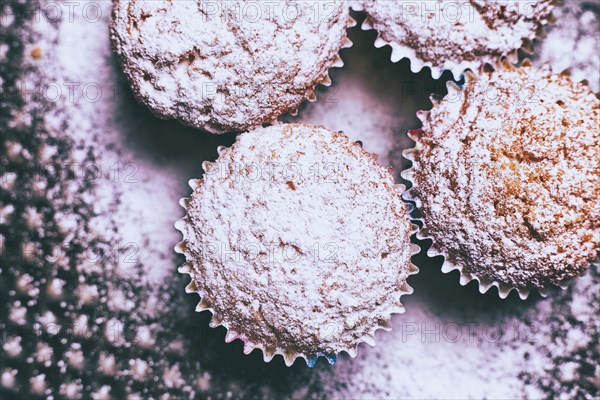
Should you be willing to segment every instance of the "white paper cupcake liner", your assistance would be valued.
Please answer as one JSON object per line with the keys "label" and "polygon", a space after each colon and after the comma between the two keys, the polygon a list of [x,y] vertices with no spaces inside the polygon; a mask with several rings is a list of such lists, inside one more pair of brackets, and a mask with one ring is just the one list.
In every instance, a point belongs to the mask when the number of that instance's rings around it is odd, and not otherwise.
{"label": "white paper cupcake liner", "polygon": [[[465,286],[472,281],[477,281],[480,293],[485,294],[490,288],[495,286],[501,299],[506,299],[512,290],[516,291],[519,297],[525,301],[533,290],[537,290],[542,297],[547,297],[550,287],[558,287],[563,290],[567,289],[571,279],[557,285],[552,285],[542,288],[520,288],[495,280],[485,278],[464,270],[464,265],[453,261],[448,254],[437,246],[435,237],[428,231],[426,219],[422,217],[418,218],[411,216],[414,211],[423,207],[419,198],[413,194],[413,190],[416,186],[414,178],[415,171],[414,166],[418,151],[416,146],[405,150],[401,153],[406,159],[411,161],[412,166],[402,171],[401,176],[413,185],[403,193],[403,199],[413,206],[410,211],[411,220],[421,223],[421,229],[415,234],[420,241],[429,240],[433,243],[427,252],[428,257],[442,256],[444,260],[442,264],[441,271],[446,274],[456,270],[460,273],[459,281],[461,285]],[[450,81],[446,83],[448,95],[458,95],[462,90],[458,85]],[[494,64],[497,68],[517,68],[509,59],[502,58]],[[407,134],[416,144],[420,128],[411,130]],[[464,72],[465,81],[471,81],[477,78],[470,70]],[[416,113],[421,122],[425,121],[428,111],[421,110]],[[520,66],[532,66],[530,59],[525,59]],[[434,107],[439,101],[433,95],[430,99]],[[597,266],[600,262],[600,254],[591,264]],[[561,74],[569,75],[569,70],[564,70]],[[479,65],[478,69],[486,69],[485,65]],[[600,93],[595,95],[600,99]],[[588,84],[585,80],[580,83]]]}
{"label": "white paper cupcake liner", "polygon": [[[209,311],[212,315],[209,325],[212,329],[222,325],[227,331],[224,341],[228,343],[239,338],[243,343],[243,353],[248,355],[255,349],[261,349],[264,361],[269,363],[277,354],[282,356],[286,366],[290,366],[299,358],[303,358],[309,368],[314,367],[319,357],[323,357],[332,365],[336,362],[338,354],[344,352],[354,359],[358,353],[358,346],[362,343],[366,343],[372,347],[375,346],[375,335],[378,330],[390,331],[392,326],[390,322],[392,315],[405,313],[404,306],[400,304],[398,308],[391,312],[384,322],[374,327],[353,346],[343,350],[336,354],[322,352],[310,353],[291,351],[281,347],[269,348],[261,343],[255,342],[244,333],[235,331],[228,324],[214,309],[210,301],[205,297],[206,293],[196,283],[200,278],[196,277],[192,264],[189,260],[187,249],[188,240],[186,236],[187,210],[190,198],[183,198],[178,202],[186,211],[186,215],[175,223],[175,228],[182,233],[183,240],[176,245],[174,251],[186,257],[186,261],[178,269],[178,273],[190,275],[191,280],[184,290],[189,294],[195,293],[201,298],[195,309],[196,312]],[[398,293],[400,297],[413,293],[413,288],[405,281]],[[415,264],[409,261],[407,278],[418,273],[419,269]],[[420,246],[413,243],[408,243],[411,258],[420,252]],[[202,184],[202,179],[192,179],[188,182],[193,191]],[[418,226],[411,222],[411,228],[410,237],[418,231]],[[203,162],[202,167],[205,173],[208,169],[211,162]],[[401,193],[405,191],[405,185],[398,184],[398,188]],[[218,149],[219,156],[225,148],[221,145]],[[410,208],[408,204],[405,204],[407,214]]]}

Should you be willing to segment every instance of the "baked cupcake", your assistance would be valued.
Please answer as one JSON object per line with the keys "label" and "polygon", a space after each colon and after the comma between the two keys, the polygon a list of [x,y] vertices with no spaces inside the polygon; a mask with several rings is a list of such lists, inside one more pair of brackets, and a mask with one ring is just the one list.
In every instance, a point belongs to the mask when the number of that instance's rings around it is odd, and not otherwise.
{"label": "baked cupcake", "polygon": [[138,100],[147,106],[159,117],[169,119],[174,118],[185,124],[214,133],[241,131],[273,121],[280,115],[295,110],[305,99],[314,100],[317,84],[330,85],[328,69],[344,65],[337,52],[351,44],[346,35],[346,28],[354,22],[349,16],[349,10],[338,0],[327,2],[299,2],[288,0],[282,2],[256,1],[204,1],[132,0],[128,1],[114,1],[111,40],[128,79]]}
{"label": "baked cupcake", "polygon": [[188,260],[179,270],[192,276],[186,291],[199,293],[201,299],[196,311],[209,310],[213,313],[211,326],[223,325],[227,330],[226,341],[242,339],[245,353],[260,347],[267,362],[277,354],[283,355],[286,364],[291,365],[297,357],[303,357],[311,367],[319,356],[325,356],[332,364],[341,351],[356,356],[358,343],[374,343],[375,330],[390,330],[390,314],[404,312],[399,297],[412,291],[405,280],[418,270],[410,262],[419,247],[409,242],[413,228],[401,197],[402,187],[396,185],[390,171],[379,165],[372,156],[343,134],[312,125],[281,124],[241,134],[231,148],[222,148],[216,163],[204,163],[204,179],[190,181],[194,193],[181,202],[188,214],[175,225],[183,233],[183,240],[176,248]]}
{"label": "baked cupcake", "polygon": [[495,285],[504,299],[513,288],[525,299],[532,288],[541,289],[542,294],[552,285],[564,286],[567,280],[580,274],[597,258],[600,250],[600,136],[599,121],[600,101],[586,85],[572,81],[568,75],[553,75],[548,68],[536,69],[527,61],[518,69],[507,62],[501,63],[495,71],[481,70],[477,76],[467,72],[464,87],[448,84],[449,94],[440,101],[435,101],[431,111],[418,113],[424,127],[409,133],[417,145],[403,154],[413,162],[413,167],[402,174],[414,184],[404,197],[415,202],[421,213],[425,227],[417,236],[422,239],[429,238],[434,241],[430,255],[442,254],[445,258],[443,272],[459,269],[462,284],[477,279],[482,293]]}
{"label": "baked cupcake", "polygon": [[522,48],[530,50],[532,42],[538,35],[541,29],[550,20],[554,0],[517,1],[513,0],[480,0],[458,1],[438,0],[415,2],[369,0],[357,0],[351,3],[354,9],[366,11],[368,15],[363,25],[363,29],[375,29],[379,34],[375,44],[378,48],[388,44],[392,47],[391,60],[396,62],[406,57],[410,59],[413,72],[417,72],[426,66],[431,68],[433,78],[437,79],[444,70],[451,70],[457,80],[466,68],[475,68],[485,62],[491,62],[502,56],[508,56],[516,63],[517,51]]}

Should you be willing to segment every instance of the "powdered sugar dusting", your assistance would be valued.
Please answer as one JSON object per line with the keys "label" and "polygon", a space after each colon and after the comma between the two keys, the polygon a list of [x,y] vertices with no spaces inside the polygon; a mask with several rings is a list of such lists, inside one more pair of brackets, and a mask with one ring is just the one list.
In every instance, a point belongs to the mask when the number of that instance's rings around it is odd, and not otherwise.
{"label": "powdered sugar dusting", "polygon": [[555,10],[556,23],[549,27],[547,37],[540,45],[535,58],[536,65],[549,64],[556,73],[569,69],[574,81],[588,80],[591,88],[596,92],[600,92],[600,59],[597,55],[600,51],[600,9],[598,2],[581,0],[565,0],[565,6]]}

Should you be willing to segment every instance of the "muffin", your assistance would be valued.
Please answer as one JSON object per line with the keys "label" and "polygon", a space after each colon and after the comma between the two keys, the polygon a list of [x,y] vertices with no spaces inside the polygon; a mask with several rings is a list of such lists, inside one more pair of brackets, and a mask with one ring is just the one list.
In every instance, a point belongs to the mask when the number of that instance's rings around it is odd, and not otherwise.
{"label": "muffin", "polygon": [[542,28],[550,19],[554,0],[515,1],[511,0],[481,0],[455,1],[439,0],[415,2],[367,0],[358,0],[353,2],[353,8],[366,11],[368,15],[362,29],[376,29],[379,35],[375,43],[378,48],[388,44],[392,47],[391,61],[396,62],[405,57],[410,59],[413,72],[417,72],[426,66],[431,67],[432,75],[436,80],[444,69],[451,70],[457,80],[466,68],[475,68],[484,62],[491,62],[501,56],[509,56],[516,62],[517,51],[521,48],[528,49]]}
{"label": "muffin", "polygon": [[190,274],[191,282],[185,290],[198,293],[202,297],[196,311],[209,310],[213,313],[211,326],[223,325],[227,330],[226,341],[242,339],[245,353],[261,348],[266,362],[278,354],[283,355],[286,364],[291,365],[298,356],[304,358],[311,367],[320,355],[332,362],[341,351],[356,356],[358,343],[374,343],[375,330],[390,330],[390,314],[404,312],[399,296],[412,292],[405,280],[418,270],[410,262],[419,247],[409,242],[413,227],[401,197],[402,187],[396,185],[390,171],[379,165],[372,156],[342,133],[304,124],[281,124],[241,134],[232,148],[222,148],[216,163],[205,163],[203,180],[191,180],[192,196],[181,201],[188,214],[175,225],[183,233],[183,240],[176,248],[187,260],[179,272]]}
{"label": "muffin", "polygon": [[337,52],[351,44],[346,35],[346,28],[354,22],[349,16],[349,11],[341,1],[321,2],[298,2],[291,0],[276,3],[267,1],[202,1],[132,0],[128,1],[114,1],[111,34],[112,45],[137,98],[159,117],[167,119],[175,118],[185,124],[214,133],[246,130],[274,120],[280,115],[295,110],[305,99],[314,100],[317,84],[330,84],[328,70],[332,67],[344,65]]}
{"label": "muffin", "polygon": [[431,111],[418,113],[424,126],[410,134],[416,144],[415,148],[405,151],[405,156],[413,161],[413,168],[402,173],[413,185],[405,199],[414,201],[422,214],[422,222],[426,225],[417,237],[434,239],[431,255],[442,254],[445,258],[443,271],[460,270],[462,285],[476,278],[483,293],[493,285],[498,287],[501,298],[506,296],[514,287],[523,299],[533,287],[544,292],[552,285],[563,286],[567,280],[580,274],[597,259],[600,248],[600,138],[599,121],[600,101],[586,85],[572,81],[569,76],[552,74],[548,68],[535,69],[526,61],[519,69],[504,61],[493,71],[481,69],[477,76],[467,73],[463,89],[452,84],[448,85],[449,94],[440,101],[435,101]]}

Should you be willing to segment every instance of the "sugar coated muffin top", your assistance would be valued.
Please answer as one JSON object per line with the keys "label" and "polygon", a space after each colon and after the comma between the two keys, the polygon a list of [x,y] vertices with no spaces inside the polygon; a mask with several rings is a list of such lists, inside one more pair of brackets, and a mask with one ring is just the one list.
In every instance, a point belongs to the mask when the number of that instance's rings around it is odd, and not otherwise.
{"label": "sugar coated muffin top", "polygon": [[215,133],[245,130],[274,120],[280,115],[296,109],[301,102],[314,96],[314,88],[320,83],[329,83],[328,69],[341,63],[338,53],[341,48],[349,45],[345,30],[351,20],[348,9],[339,0],[310,2],[286,0],[280,2],[258,1],[205,1],[131,0],[114,2],[111,38],[115,52],[119,55],[125,72],[138,99],[160,117],[177,119],[186,124]]}
{"label": "sugar coated muffin top", "polygon": [[551,15],[553,0],[518,1],[510,0],[439,0],[415,2],[368,0],[359,0],[354,2],[356,8],[362,9],[368,13],[367,25],[379,31],[380,38],[392,45],[394,61],[407,56],[420,68],[425,64],[436,69],[445,68],[456,70],[454,74],[460,73],[473,62],[489,61],[493,57],[509,54],[522,47],[525,42],[533,40],[541,26],[546,24]]}
{"label": "sugar coated muffin top", "polygon": [[423,129],[411,132],[417,147],[406,153],[415,160],[413,169],[406,175],[415,183],[410,195],[416,197],[423,214],[427,232],[436,241],[435,245],[453,263],[463,266],[463,272],[490,281],[496,281],[516,288],[545,287],[551,284],[559,284],[585,270],[598,255],[600,247],[600,101],[587,86],[572,81],[568,76],[552,74],[548,68],[538,69],[525,65],[517,69],[505,63],[492,72],[481,71],[476,77],[470,74],[462,90],[450,85],[448,96],[433,105],[432,111],[420,113]]}
{"label": "sugar coated muffin top", "polygon": [[185,237],[179,248],[188,259],[182,270],[193,277],[189,290],[199,293],[202,298],[199,309],[209,309],[214,313],[212,321],[228,328],[228,338],[241,337],[248,352],[257,347],[263,349],[265,359],[270,360],[274,354],[282,354],[289,365],[299,355],[312,364],[316,355],[333,357],[342,350],[354,355],[359,342],[373,342],[375,329],[389,329],[390,314],[404,311],[399,296],[412,291],[406,282],[407,276],[417,271],[409,260],[416,247],[409,242],[412,229],[401,195],[402,188],[396,185],[389,170],[379,165],[372,156],[342,133],[310,125],[282,124],[242,134],[231,148],[222,149],[218,161],[206,165],[204,179],[193,182],[194,193],[183,202],[188,214],[177,225]]}

